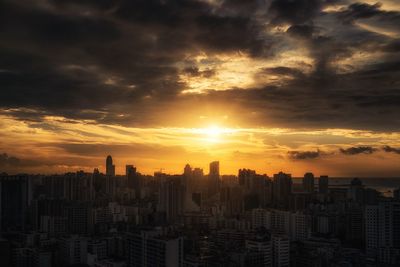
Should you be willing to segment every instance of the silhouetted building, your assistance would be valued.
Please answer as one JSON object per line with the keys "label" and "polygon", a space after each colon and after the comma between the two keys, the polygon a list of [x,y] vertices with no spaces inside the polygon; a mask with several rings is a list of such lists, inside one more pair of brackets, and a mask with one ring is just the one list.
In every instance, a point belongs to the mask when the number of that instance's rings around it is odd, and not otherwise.
{"label": "silhouetted building", "polygon": [[210,166],[208,178],[208,195],[211,196],[212,196],[219,192],[220,181],[219,162],[220,161],[215,161],[210,163]]}
{"label": "silhouetted building", "polygon": [[274,203],[277,207],[284,208],[288,208],[289,206],[290,197],[292,189],[292,181],[291,176],[290,174],[286,174],[282,172],[277,173],[279,174],[274,174],[273,187],[273,193]]}
{"label": "silhouetted building", "polygon": [[347,198],[352,200],[356,202],[363,203],[364,201],[364,187],[361,180],[357,178],[354,178],[351,182],[351,184],[348,190],[347,194]]}
{"label": "silhouetted building", "polygon": [[106,159],[106,175],[111,176],[115,176],[115,165],[113,165],[113,161],[111,156],[109,154]]}
{"label": "silhouetted building", "polygon": [[1,231],[13,230],[17,230],[21,231],[25,230],[25,228],[28,218],[28,209],[32,199],[32,188],[31,181],[30,177],[26,176],[4,176],[0,178],[0,227]]}
{"label": "silhouetted building", "polygon": [[306,173],[303,178],[302,182],[303,186],[303,190],[306,192],[310,193],[314,193],[314,175],[311,173]]}
{"label": "silhouetted building", "polygon": [[73,237],[66,238],[62,238],[60,242],[60,248],[61,260],[63,264],[64,262],[64,266],[76,265],[81,264],[86,264],[87,258],[88,241],[86,238],[78,236],[71,236]]}
{"label": "silhouetted building", "polygon": [[365,215],[365,229],[366,249],[368,261],[379,266],[383,265],[388,266],[396,266],[400,261],[400,202],[396,201],[383,201],[376,205],[370,205],[366,206]]}
{"label": "silhouetted building", "polygon": [[136,168],[132,165],[126,165],[126,171],[127,183],[129,188],[135,190],[135,197],[139,199],[141,198],[141,192],[142,186],[141,177],[139,173],[137,173]]}
{"label": "silhouetted building", "polygon": [[318,187],[319,189],[319,193],[322,194],[328,194],[329,190],[329,177],[325,175],[321,176],[320,175]]}
{"label": "silhouetted building", "polygon": [[[251,253],[249,256],[251,256],[251,262],[247,259],[247,266],[256,266],[271,267],[272,265],[272,247],[271,238],[268,234],[268,236],[258,236],[252,239],[246,240],[245,247],[247,251]],[[256,254],[259,257],[255,257]]]}
{"label": "silhouetted building", "polygon": [[396,200],[400,200],[400,188],[398,188],[393,191],[393,196]]}
{"label": "silhouetted building", "polygon": [[253,190],[256,185],[255,182],[256,173],[254,170],[246,169],[239,169],[238,177],[239,181],[239,185],[243,187],[248,191],[249,191]]}
{"label": "silhouetted building", "polygon": [[127,237],[127,267],[146,266],[154,266],[177,267],[181,267],[183,264],[183,238],[178,236],[166,235],[157,230],[144,230],[131,233],[129,233]]}
{"label": "silhouetted building", "polygon": [[178,217],[183,214],[184,202],[184,189],[179,180],[175,179],[168,178],[160,183],[160,188],[158,208],[158,211],[165,213],[167,223],[173,223],[177,222]]}

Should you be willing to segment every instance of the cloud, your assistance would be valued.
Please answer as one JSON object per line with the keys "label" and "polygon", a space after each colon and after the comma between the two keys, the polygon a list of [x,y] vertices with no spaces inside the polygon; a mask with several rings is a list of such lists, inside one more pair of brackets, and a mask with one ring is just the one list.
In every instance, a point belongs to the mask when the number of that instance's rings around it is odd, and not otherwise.
{"label": "cloud", "polygon": [[358,147],[352,147],[345,149],[341,148],[340,151],[342,154],[349,155],[366,154],[370,154],[374,153],[377,149],[374,148],[369,146],[360,146]]}
{"label": "cloud", "polygon": [[0,154],[0,166],[8,166],[6,165],[13,166],[18,166],[20,163],[21,162],[19,158],[11,156],[7,156],[9,155],[6,153],[2,153],[4,154]]}
{"label": "cloud", "polygon": [[269,10],[273,17],[273,23],[281,23],[288,22],[294,24],[298,24],[310,21],[316,16],[321,9],[328,1],[318,0],[300,0],[296,1],[286,0],[273,0]]}
{"label": "cloud", "polygon": [[[379,5],[355,4],[335,12],[327,12],[322,10],[336,1],[308,0],[295,1],[283,0],[269,2],[232,0],[220,2],[194,0],[160,1],[156,0],[122,1],[103,0],[65,1],[52,0],[43,2],[21,1],[2,1],[0,27],[2,38],[0,53],[0,109],[9,110],[8,114],[20,119],[40,122],[44,116],[62,116],[70,119],[91,120],[95,122],[131,126],[173,126],[198,122],[197,118],[210,115],[223,116],[228,113],[237,120],[233,124],[255,127],[269,126],[291,128],[307,127],[316,128],[343,128],[394,131],[400,128],[398,119],[400,96],[398,81],[400,56],[397,41],[384,35],[387,28],[394,32],[399,13],[382,9]],[[202,94],[183,94],[191,85],[181,77],[186,74],[204,82]],[[343,15],[347,21],[365,20],[380,29],[361,28],[357,23],[341,24]],[[263,74],[251,76],[244,87],[237,85],[249,70]],[[227,78],[232,79],[234,85],[219,92],[218,84],[223,84]],[[245,57],[249,64],[235,63],[233,59]],[[288,79],[264,79],[264,77],[280,76]]]}
{"label": "cloud", "polygon": [[314,27],[311,25],[306,25],[302,24],[304,25],[293,25],[288,28],[286,32],[292,36],[297,37],[304,38],[308,39],[311,38],[314,31]]}
{"label": "cloud", "polygon": [[372,5],[364,3],[355,3],[350,5],[347,9],[343,11],[338,14],[341,18],[348,22],[350,21],[350,22],[357,19],[363,19],[370,18],[377,15],[381,14],[383,12],[379,9],[382,5],[380,3],[376,3]]}
{"label": "cloud", "polygon": [[396,148],[389,146],[384,146],[383,149],[385,152],[389,152],[397,154],[400,154],[400,148]]}
{"label": "cloud", "polygon": [[295,160],[303,160],[316,159],[318,158],[322,155],[321,151],[317,150],[318,151],[288,151],[288,155],[290,159]]}
{"label": "cloud", "polygon": [[199,68],[194,66],[190,66],[192,67],[188,67],[183,70],[184,73],[194,77],[200,77],[209,78],[215,75],[216,73],[216,71],[212,69],[199,70]]}

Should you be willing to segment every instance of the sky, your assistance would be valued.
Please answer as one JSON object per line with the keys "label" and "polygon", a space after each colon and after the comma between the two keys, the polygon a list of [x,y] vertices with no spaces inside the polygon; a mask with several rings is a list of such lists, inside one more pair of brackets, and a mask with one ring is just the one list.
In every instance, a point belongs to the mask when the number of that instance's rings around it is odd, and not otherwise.
{"label": "sky", "polygon": [[185,163],[202,168],[208,174],[208,162],[219,160],[222,174],[237,174],[238,168],[250,168],[269,175],[282,171],[298,176],[312,170],[316,175],[373,177],[379,176],[400,177],[400,2],[396,0],[178,0],[2,0],[0,4],[0,172],[57,173],[98,168],[104,172],[106,155],[113,155],[117,173],[124,174],[125,164],[134,164],[141,173],[150,174],[159,170],[170,173],[182,173]]}

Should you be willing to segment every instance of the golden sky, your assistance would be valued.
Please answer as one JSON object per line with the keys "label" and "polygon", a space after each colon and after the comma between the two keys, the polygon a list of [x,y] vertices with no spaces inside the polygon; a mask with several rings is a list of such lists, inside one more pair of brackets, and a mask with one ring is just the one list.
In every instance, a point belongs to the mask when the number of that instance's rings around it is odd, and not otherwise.
{"label": "golden sky", "polygon": [[[160,169],[170,173],[181,173],[184,165],[188,163],[195,167],[202,167],[207,173],[209,161],[217,160],[221,161],[221,172],[225,174],[235,174],[239,168],[250,168],[270,175],[282,170],[299,176],[308,171],[312,171],[316,174],[328,174],[336,176],[356,175],[365,176],[383,175],[388,176],[396,175],[399,167],[394,162],[398,161],[398,154],[384,151],[384,146],[397,147],[400,134],[344,129],[300,130],[277,128],[252,128],[226,127],[222,124],[210,124],[202,128],[181,128],[173,127],[151,128],[136,128],[113,125],[100,124],[90,120],[72,120],[61,117],[45,116],[40,123],[16,120],[6,115],[2,115],[0,125],[2,129],[0,146],[7,151],[13,151],[12,155],[18,157],[21,162],[17,165],[22,170],[29,172],[49,173],[80,170],[91,171],[96,167],[103,171],[107,152],[113,156],[117,173],[124,174],[126,164],[134,164],[141,173],[151,174]],[[377,148],[373,152],[367,151],[349,155],[339,150],[366,146]],[[5,170],[13,172],[16,166],[10,165]]]}

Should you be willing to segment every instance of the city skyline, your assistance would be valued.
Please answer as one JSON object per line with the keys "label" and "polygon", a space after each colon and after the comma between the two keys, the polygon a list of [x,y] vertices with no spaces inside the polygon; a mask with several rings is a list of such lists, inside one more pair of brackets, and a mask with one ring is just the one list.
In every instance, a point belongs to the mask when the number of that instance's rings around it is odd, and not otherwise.
{"label": "city skyline", "polygon": [[123,173],[123,166],[131,162],[139,166],[142,172],[149,174],[160,168],[176,173],[188,162],[203,168],[212,160],[222,161],[221,173],[234,173],[243,166],[262,172],[290,171],[297,176],[309,171],[336,176],[371,176],[398,177],[400,173],[399,69],[400,3],[395,0],[372,1],[368,0],[262,0],[256,1],[218,0],[60,1],[5,1],[1,4],[2,14],[0,57],[0,172],[58,173],[81,170],[89,171],[103,166],[101,159],[107,153],[118,159],[116,173]]}

